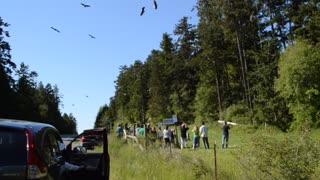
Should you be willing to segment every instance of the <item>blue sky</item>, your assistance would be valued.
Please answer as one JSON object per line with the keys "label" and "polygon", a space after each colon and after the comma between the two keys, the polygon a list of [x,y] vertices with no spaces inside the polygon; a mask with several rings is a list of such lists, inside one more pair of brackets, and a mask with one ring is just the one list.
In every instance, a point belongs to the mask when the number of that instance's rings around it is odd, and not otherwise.
{"label": "blue sky", "polygon": [[[192,9],[196,4],[196,0],[158,0],[158,10],[153,9],[153,0],[86,0],[82,1],[76,0],[7,0],[1,2],[0,15],[5,22],[9,23],[10,27],[6,28],[10,33],[11,37],[5,39],[11,46],[12,61],[18,65],[22,62],[29,66],[29,69],[38,73],[37,82],[49,83],[58,86],[63,106],[60,111],[64,113],[72,113],[78,121],[78,133],[85,129],[92,128],[99,108],[109,102],[110,97],[114,96],[115,88],[115,81],[119,73],[119,67],[123,65],[131,65],[136,60],[144,61],[153,49],[159,49],[163,33],[173,34],[174,27],[183,16],[190,17],[189,22],[193,24],[197,23],[198,18]],[[144,15],[140,16],[142,6],[146,7]],[[79,3],[90,4],[90,8],[85,8]],[[56,32],[49,27],[57,28],[61,33]],[[94,35],[96,39],[89,38],[89,34]]]}

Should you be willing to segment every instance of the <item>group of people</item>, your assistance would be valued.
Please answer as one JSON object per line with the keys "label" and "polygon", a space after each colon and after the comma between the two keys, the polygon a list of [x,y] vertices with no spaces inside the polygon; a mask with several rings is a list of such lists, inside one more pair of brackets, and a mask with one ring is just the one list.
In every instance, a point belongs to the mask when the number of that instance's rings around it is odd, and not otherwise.
{"label": "group of people", "polygon": [[[192,130],[193,138],[192,140],[193,144],[192,148],[194,149],[200,147],[200,138],[202,139],[203,145],[205,149],[210,149],[210,147],[208,139],[208,128],[205,124],[205,122],[202,122],[202,124],[200,127],[200,128],[196,125],[194,126]],[[225,121],[223,126],[221,127],[222,131],[222,148],[228,148],[229,135],[229,131],[230,127],[228,125],[227,121]],[[181,128],[180,126],[181,138],[180,143],[181,149],[186,148],[187,146],[187,132],[189,128],[187,124],[186,123],[182,123]]]}
{"label": "group of people", "polygon": [[[193,128],[192,131],[193,137],[193,141],[192,139],[193,144],[192,149],[199,148],[200,146],[200,136],[203,142],[205,150],[210,148],[208,140],[208,129],[204,122],[202,122],[202,124],[200,127],[200,129],[196,124]],[[181,149],[186,148],[187,148],[187,132],[189,128],[187,124],[183,122],[180,128],[181,132],[181,141],[180,146],[181,144]]]}
{"label": "group of people", "polygon": [[[160,143],[160,147],[162,144],[162,140],[164,140],[164,147],[168,147],[172,143],[173,143],[175,138],[177,134],[175,129],[169,129],[169,127],[167,124],[163,130],[162,130],[160,125],[157,130],[157,128],[156,127],[152,127],[148,123],[145,129],[143,126],[139,126],[135,129],[136,133],[136,135],[140,136],[144,135],[145,132],[153,145],[158,139]],[[195,149],[200,147],[200,138],[202,139],[203,145],[205,149],[210,149],[210,147],[208,137],[208,128],[205,124],[205,122],[202,122],[202,124],[199,128],[196,124],[192,129],[192,149]],[[180,140],[179,144],[181,149],[188,148],[187,143],[189,138],[189,134],[188,133],[189,127],[187,123],[183,122],[180,127]],[[229,132],[230,127],[229,127],[227,122],[225,121],[223,126],[221,127],[222,131],[222,148],[228,148]],[[123,129],[121,125],[122,124],[118,124],[116,131],[116,137],[121,138],[124,130],[129,131],[130,131],[129,126],[128,128],[127,123]]]}

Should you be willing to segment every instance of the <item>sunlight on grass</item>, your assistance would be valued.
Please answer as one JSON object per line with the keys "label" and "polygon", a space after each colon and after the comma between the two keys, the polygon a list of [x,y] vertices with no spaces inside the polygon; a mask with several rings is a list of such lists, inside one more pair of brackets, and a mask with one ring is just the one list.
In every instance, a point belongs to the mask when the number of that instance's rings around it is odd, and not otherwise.
{"label": "sunlight on grass", "polygon": [[[245,169],[241,164],[247,162],[240,162],[244,159],[251,157],[250,150],[254,148],[251,141],[256,134],[267,133],[279,139],[284,139],[288,134],[275,130],[255,129],[249,126],[235,126],[231,127],[230,132],[229,148],[225,149],[221,149],[221,133],[220,124],[209,125],[209,137],[210,149],[204,149],[201,142],[200,148],[194,150],[190,148],[181,150],[177,148],[172,148],[172,153],[167,149],[159,148],[158,144],[154,146],[148,146],[146,150],[141,150],[137,145],[132,142],[123,140],[116,139],[114,135],[110,134],[108,138],[109,142],[109,150],[111,162],[110,175],[110,179],[115,180],[130,180],[140,179],[155,180],[174,180],[178,179],[189,180],[199,179],[204,180],[214,179],[215,175],[214,156],[213,145],[215,141],[217,145],[217,173],[218,179],[255,179],[250,175],[255,175],[255,170]],[[319,138],[320,131],[315,131],[311,136]],[[188,146],[191,147],[192,142],[188,141]]]}

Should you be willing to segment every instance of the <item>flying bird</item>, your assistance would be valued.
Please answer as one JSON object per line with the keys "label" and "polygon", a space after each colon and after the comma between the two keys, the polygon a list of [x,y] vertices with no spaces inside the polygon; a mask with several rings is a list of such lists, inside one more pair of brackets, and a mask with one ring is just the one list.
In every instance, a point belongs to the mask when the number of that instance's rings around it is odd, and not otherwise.
{"label": "flying bird", "polygon": [[143,15],[145,11],[145,7],[142,7],[140,15],[141,17]]}
{"label": "flying bird", "polygon": [[86,8],[89,7],[91,6],[83,3],[81,3],[82,6]]}
{"label": "flying bird", "polygon": [[96,39],[93,35],[89,34],[89,35],[92,39]]}
{"label": "flying bird", "polygon": [[154,9],[157,9],[158,6],[156,0],[154,0]]}
{"label": "flying bird", "polygon": [[61,32],[57,29],[53,27],[50,28],[59,33]]}

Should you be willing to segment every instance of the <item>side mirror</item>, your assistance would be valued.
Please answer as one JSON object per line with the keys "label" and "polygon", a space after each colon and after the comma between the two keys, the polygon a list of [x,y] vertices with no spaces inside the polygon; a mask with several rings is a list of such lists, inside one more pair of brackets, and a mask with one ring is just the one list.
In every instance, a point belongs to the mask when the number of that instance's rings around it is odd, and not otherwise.
{"label": "side mirror", "polygon": [[81,146],[77,146],[75,147],[74,147],[73,151],[81,154],[85,154],[87,151],[87,149],[85,147]]}

